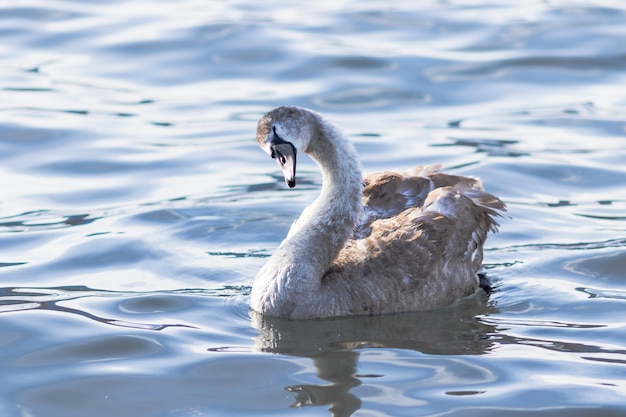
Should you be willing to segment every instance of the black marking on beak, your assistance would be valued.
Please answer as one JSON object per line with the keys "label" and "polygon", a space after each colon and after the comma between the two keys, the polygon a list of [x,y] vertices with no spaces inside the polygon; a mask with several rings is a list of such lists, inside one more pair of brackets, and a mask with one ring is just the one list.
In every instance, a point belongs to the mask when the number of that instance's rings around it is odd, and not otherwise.
{"label": "black marking on beak", "polygon": [[292,143],[282,140],[276,133],[275,129],[274,127],[272,137],[270,141],[270,156],[276,160],[282,171],[285,181],[289,188],[295,187],[296,183],[295,177],[296,173],[296,156],[297,152],[295,147]]}

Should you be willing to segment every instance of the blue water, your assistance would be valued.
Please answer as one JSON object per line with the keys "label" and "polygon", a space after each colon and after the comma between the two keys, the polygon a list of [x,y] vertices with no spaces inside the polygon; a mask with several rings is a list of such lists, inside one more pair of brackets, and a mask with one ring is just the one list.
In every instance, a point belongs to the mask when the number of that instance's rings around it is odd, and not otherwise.
{"label": "blue water", "polygon": [[[617,416],[626,414],[626,6],[621,1],[454,1],[212,2],[23,0],[0,3],[0,374],[0,415],[12,417],[133,416]],[[340,125],[358,149],[366,172],[440,162],[447,171],[481,177],[487,189],[501,197],[510,208],[499,233],[487,241],[484,268],[495,288],[491,295],[478,294],[442,311],[311,322],[292,322],[259,318],[248,311],[248,296],[253,277],[287,232],[292,221],[316,195],[322,181],[313,162],[302,160],[298,188],[287,191],[276,165],[255,145],[255,123],[265,111],[282,104],[297,104],[319,110]]]}

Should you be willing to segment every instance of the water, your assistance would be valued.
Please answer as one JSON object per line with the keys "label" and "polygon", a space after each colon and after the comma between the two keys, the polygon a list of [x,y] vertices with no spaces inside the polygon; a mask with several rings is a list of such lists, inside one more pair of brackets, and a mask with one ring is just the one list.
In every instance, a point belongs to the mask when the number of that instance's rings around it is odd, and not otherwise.
{"label": "water", "polygon": [[[101,2],[9,0],[0,5],[0,191],[0,370],[0,414],[4,416],[435,416],[614,416],[626,414],[626,65],[626,7],[622,1],[487,1],[377,1],[291,2],[113,1]],[[261,114],[279,104],[298,104],[319,110],[341,125],[357,146],[366,172],[438,162],[451,172],[481,176],[487,188],[507,201],[510,216],[487,242],[484,266],[496,289],[489,297],[478,294],[442,311],[378,317],[292,323],[249,315],[248,293],[255,274],[321,185],[314,164],[302,160],[298,188],[286,191],[277,167],[254,144],[255,123]]]}

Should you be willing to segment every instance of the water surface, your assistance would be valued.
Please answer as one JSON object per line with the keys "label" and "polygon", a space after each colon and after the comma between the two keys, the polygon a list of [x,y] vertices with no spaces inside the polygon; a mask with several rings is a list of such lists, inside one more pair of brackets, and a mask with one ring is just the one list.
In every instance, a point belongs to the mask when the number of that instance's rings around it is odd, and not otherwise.
{"label": "water surface", "polygon": [[[432,1],[228,2],[176,1],[88,2],[27,0],[0,5],[0,190],[0,368],[5,381],[0,389],[0,414],[8,416],[434,416],[614,416],[626,414],[626,71],[626,7],[620,1],[577,2]],[[481,177],[487,189],[504,199],[510,210],[498,233],[487,240],[484,268],[495,286],[492,295],[478,294],[442,311],[298,323],[261,317],[249,313],[248,296],[253,277],[284,236],[293,220],[316,195],[321,179],[313,162],[302,160],[298,188],[287,191],[276,165],[258,149],[253,139],[256,122],[265,111],[282,104],[297,104],[322,112],[342,126],[359,151],[366,172],[440,162],[447,171]]]}

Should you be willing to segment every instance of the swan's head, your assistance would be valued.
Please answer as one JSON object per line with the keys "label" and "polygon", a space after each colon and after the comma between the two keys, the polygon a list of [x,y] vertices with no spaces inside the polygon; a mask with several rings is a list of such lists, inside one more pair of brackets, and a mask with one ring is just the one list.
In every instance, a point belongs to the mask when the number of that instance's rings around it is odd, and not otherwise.
{"label": "swan's head", "polygon": [[259,121],[257,126],[256,139],[260,147],[277,162],[281,169],[287,185],[291,188],[295,187],[296,163],[296,158],[299,151],[306,152],[312,135],[312,128],[314,124],[315,114],[311,111],[303,108],[292,106],[282,106],[272,110],[264,115]]}

